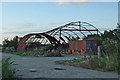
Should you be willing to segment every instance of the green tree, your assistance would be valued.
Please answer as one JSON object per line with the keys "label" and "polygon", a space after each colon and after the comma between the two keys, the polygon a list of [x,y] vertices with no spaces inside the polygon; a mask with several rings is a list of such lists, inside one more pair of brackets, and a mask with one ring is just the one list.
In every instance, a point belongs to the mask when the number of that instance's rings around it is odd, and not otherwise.
{"label": "green tree", "polygon": [[10,40],[6,39],[3,41],[3,48],[5,49],[7,47],[14,47],[16,50],[17,46],[19,37],[17,36],[14,37],[14,38]]}

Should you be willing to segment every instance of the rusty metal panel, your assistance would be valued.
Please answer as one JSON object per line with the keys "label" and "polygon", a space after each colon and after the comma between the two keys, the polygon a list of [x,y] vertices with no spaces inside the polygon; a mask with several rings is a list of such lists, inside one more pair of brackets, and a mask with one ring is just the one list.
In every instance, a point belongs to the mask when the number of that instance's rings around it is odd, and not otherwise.
{"label": "rusty metal panel", "polygon": [[85,42],[87,41],[81,40],[79,41],[71,41],[70,44],[70,50],[79,50],[83,49],[86,50],[86,47]]}
{"label": "rusty metal panel", "polygon": [[85,41],[83,40],[79,41],[77,41],[77,50],[79,50],[84,49],[85,51]]}
{"label": "rusty metal panel", "polygon": [[71,41],[70,44],[70,50],[75,50],[75,41]]}

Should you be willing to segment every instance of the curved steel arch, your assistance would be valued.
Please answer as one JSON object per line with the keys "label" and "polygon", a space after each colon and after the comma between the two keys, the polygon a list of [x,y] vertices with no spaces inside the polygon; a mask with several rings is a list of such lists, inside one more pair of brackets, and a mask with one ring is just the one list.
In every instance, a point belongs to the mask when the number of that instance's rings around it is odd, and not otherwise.
{"label": "curved steel arch", "polygon": [[[83,35],[84,37],[86,33],[84,32],[87,32],[91,34],[92,34],[93,30],[95,33],[96,31],[98,35],[101,35],[101,32],[94,26],[93,25],[86,22],[83,22],[79,21],[77,22],[71,22],[67,24],[56,28],[48,31],[47,32],[39,33],[34,33],[25,35],[24,37],[19,40],[17,49],[18,51],[22,51],[26,50],[26,47],[27,49],[29,43],[32,42],[33,42],[33,43],[37,41],[41,44],[47,44],[45,43],[50,44],[51,44],[56,46],[62,44],[62,42],[68,42],[64,39],[70,40],[69,37],[69,36],[76,37],[74,36],[79,36],[80,39],[82,35]],[[77,34],[77,32],[80,32],[81,35]],[[64,37],[64,38],[62,37],[63,35]]]}

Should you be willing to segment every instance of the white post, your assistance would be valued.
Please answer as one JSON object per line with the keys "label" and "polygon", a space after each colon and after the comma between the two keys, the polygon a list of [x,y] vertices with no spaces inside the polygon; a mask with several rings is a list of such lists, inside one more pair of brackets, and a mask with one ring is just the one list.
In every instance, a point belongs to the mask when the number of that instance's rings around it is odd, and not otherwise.
{"label": "white post", "polygon": [[103,46],[98,46],[98,58],[102,57],[103,55]]}

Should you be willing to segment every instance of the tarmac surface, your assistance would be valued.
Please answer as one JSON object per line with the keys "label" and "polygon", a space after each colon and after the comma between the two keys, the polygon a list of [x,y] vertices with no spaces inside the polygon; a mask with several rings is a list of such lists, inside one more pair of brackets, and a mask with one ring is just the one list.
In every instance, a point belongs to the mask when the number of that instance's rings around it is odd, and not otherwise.
{"label": "tarmac surface", "polygon": [[77,58],[81,58],[81,56],[75,55],[70,55],[63,57],[21,57],[19,56],[6,53],[2,53],[2,59],[6,59],[5,58],[11,57],[11,61],[15,61],[14,62],[11,66],[11,67],[16,69],[15,77],[20,78],[33,78],[37,79],[44,78],[118,78],[118,74],[113,72],[104,72],[88,69],[81,68],[79,67],[75,67],[67,65],[64,65],[56,64],[55,61],[72,59]]}

